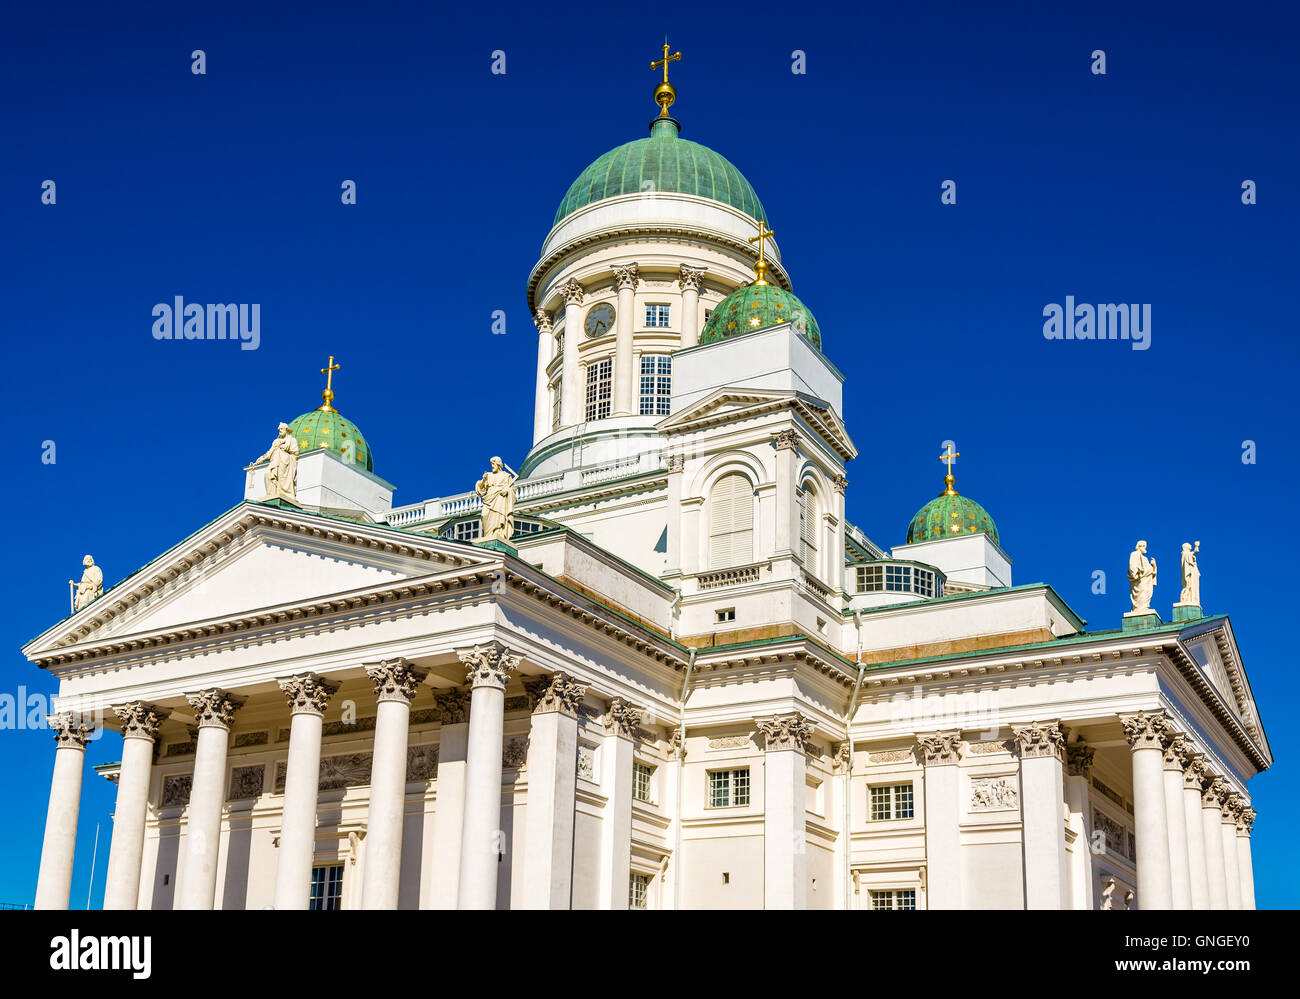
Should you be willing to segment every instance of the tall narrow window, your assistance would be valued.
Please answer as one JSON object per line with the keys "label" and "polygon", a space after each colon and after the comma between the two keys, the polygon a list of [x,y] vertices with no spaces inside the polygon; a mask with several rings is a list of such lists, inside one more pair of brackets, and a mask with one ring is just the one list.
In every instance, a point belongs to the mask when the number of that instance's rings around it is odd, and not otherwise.
{"label": "tall narrow window", "polygon": [[801,559],[805,570],[813,575],[817,575],[818,521],[818,505],[816,495],[810,486],[801,491],[799,504],[800,522],[800,545]]}
{"label": "tall narrow window", "polygon": [[562,377],[552,384],[551,389],[551,428],[553,432],[560,428],[562,416]]}
{"label": "tall narrow window", "polygon": [[666,304],[646,304],[645,309],[645,328],[668,328],[670,324],[670,306]]}
{"label": "tall narrow window", "polygon": [[585,418],[588,422],[609,417],[611,409],[612,383],[612,360],[607,358],[588,365]]}
{"label": "tall narrow window", "polygon": [[753,486],[743,474],[731,473],[721,477],[714,485],[710,499],[709,519],[710,565],[713,569],[753,562]]}
{"label": "tall narrow window", "polygon": [[642,355],[640,363],[640,400],[639,411],[640,415],[668,415],[670,411],[672,359],[670,355]]}

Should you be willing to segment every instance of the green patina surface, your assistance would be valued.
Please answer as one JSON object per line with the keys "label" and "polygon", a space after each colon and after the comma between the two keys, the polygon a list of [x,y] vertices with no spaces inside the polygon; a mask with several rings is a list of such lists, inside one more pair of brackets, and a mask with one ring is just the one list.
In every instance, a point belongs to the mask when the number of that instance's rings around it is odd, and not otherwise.
{"label": "green patina surface", "polygon": [[770,284],[751,284],[738,289],[726,297],[712,310],[701,334],[699,342],[704,344],[790,322],[795,330],[820,351],[822,346],[820,329],[811,311],[793,293]]}
{"label": "green patina surface", "polygon": [[289,425],[298,442],[300,454],[324,448],[335,452],[369,472],[373,472],[373,456],[366,440],[356,426],[337,412],[314,410],[296,417]]}
{"label": "green patina surface", "polygon": [[909,526],[906,539],[907,543],[935,540],[953,537],[957,535],[983,532],[988,535],[995,544],[1000,540],[994,520],[980,504],[960,494],[942,494],[922,507],[913,518]]}

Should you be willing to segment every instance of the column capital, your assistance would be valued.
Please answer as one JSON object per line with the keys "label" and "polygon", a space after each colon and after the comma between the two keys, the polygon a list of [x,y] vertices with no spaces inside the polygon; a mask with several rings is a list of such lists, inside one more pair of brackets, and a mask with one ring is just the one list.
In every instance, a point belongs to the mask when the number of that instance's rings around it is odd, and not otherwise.
{"label": "column capital", "polygon": [[626,264],[613,266],[611,270],[618,290],[635,290],[639,279],[638,265],[634,262]]}
{"label": "column capital", "polygon": [[1080,742],[1066,745],[1066,759],[1067,773],[1071,776],[1088,778],[1093,765],[1095,754],[1095,749],[1085,743]]}
{"label": "column capital", "polygon": [[1195,790],[1200,794],[1205,776],[1204,754],[1191,750],[1190,746],[1185,741],[1182,761],[1184,790]]}
{"label": "column capital", "polygon": [[121,724],[123,738],[138,738],[153,742],[156,738],[161,724],[170,714],[169,710],[137,700],[120,705],[113,705],[112,710]]}
{"label": "column capital", "polygon": [[848,477],[842,474],[836,474],[833,479],[833,484],[835,492],[842,495],[846,493],[847,486],[849,483]]}
{"label": "column capital", "polygon": [[685,455],[681,453],[675,453],[667,455],[666,464],[666,471],[670,474],[680,473],[684,470],[685,460]]}
{"label": "column capital", "polygon": [[187,701],[193,710],[198,728],[219,728],[229,731],[233,723],[234,714],[244,704],[244,699],[219,688],[208,688],[195,693],[185,695]]}
{"label": "column capital", "polygon": [[1139,712],[1133,715],[1123,715],[1119,717],[1125,735],[1133,751],[1148,749],[1163,750],[1163,739],[1168,727],[1168,722],[1162,710],[1150,712]]}
{"label": "column capital", "polygon": [[767,752],[793,750],[803,753],[814,732],[814,726],[799,711],[765,719],[756,719],[755,725],[765,738],[765,748]]}
{"label": "column capital", "polygon": [[522,682],[533,714],[557,712],[571,718],[576,718],[587,689],[587,685],[579,683],[561,670],[548,675],[524,678]]}
{"label": "column capital", "polygon": [[534,323],[541,335],[549,335],[553,334],[553,322],[551,314],[544,309],[539,308],[535,312],[533,318]]}
{"label": "column capital", "polygon": [[776,450],[794,450],[798,448],[799,442],[798,434],[795,430],[789,429],[775,433],[772,437],[772,444]]}
{"label": "column capital", "polygon": [[620,738],[635,739],[640,727],[641,715],[641,709],[626,699],[619,697],[615,697],[610,699],[605,716],[605,726],[608,733]]}
{"label": "column capital", "polygon": [[516,669],[522,657],[514,653],[497,643],[491,643],[485,646],[476,646],[468,650],[457,650],[457,654],[461,661],[467,668],[466,682],[473,688],[484,687],[492,687],[504,691],[509,674]]}
{"label": "column capital", "polygon": [[95,729],[83,715],[68,711],[49,714],[46,719],[58,748],[69,748],[84,749],[87,742],[93,738]]}
{"label": "column capital", "polygon": [[1229,788],[1226,780],[1206,769],[1202,780],[1203,800],[1203,807],[1209,809],[1222,809],[1223,804],[1229,793]]}
{"label": "column capital", "polygon": [[685,264],[681,264],[679,270],[678,285],[684,291],[688,290],[698,292],[701,288],[706,268],[695,267]]}
{"label": "column capital", "polygon": [[327,682],[317,674],[308,672],[278,679],[277,683],[287,699],[292,715],[302,713],[323,716],[329,700],[338,691],[338,686]]}
{"label": "column capital", "polygon": [[680,727],[674,727],[671,732],[668,738],[668,754],[670,759],[679,761],[684,761],[686,757],[685,746],[682,731]]}
{"label": "column capital", "polygon": [[1249,838],[1257,812],[1253,808],[1246,806],[1237,813],[1236,830],[1238,836]]}
{"label": "column capital", "polygon": [[567,306],[574,306],[581,305],[584,295],[584,291],[581,284],[573,279],[571,279],[564,285],[562,290],[565,300]]}
{"label": "column capital", "polygon": [[1245,806],[1239,794],[1233,791],[1227,795],[1222,808],[1222,816],[1223,824],[1235,826],[1238,820],[1238,816]]}
{"label": "column capital", "polygon": [[1059,721],[1054,720],[1042,723],[1033,722],[1026,726],[1013,727],[1013,734],[1017,742],[1022,759],[1049,758],[1064,759],[1065,737]]}
{"label": "column capital", "polygon": [[408,660],[403,657],[365,666],[366,674],[373,683],[376,697],[379,702],[394,701],[409,704],[413,699],[419,686],[427,676],[426,672],[413,668]]}
{"label": "column capital", "polygon": [[1184,768],[1183,757],[1186,747],[1186,735],[1171,730],[1167,730],[1162,741],[1163,755],[1163,765],[1165,771],[1182,773]]}
{"label": "column capital", "polygon": [[960,758],[961,732],[957,730],[916,736],[924,766],[949,765],[956,765]]}
{"label": "column capital", "polygon": [[441,725],[463,724],[468,722],[471,695],[462,687],[451,688],[435,692],[435,704],[440,714]]}

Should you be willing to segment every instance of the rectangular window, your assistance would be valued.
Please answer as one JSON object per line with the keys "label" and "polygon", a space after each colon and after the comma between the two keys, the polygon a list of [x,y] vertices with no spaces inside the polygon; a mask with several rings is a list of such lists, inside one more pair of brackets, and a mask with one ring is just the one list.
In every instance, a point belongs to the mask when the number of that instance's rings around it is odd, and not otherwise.
{"label": "rectangular window", "polygon": [[748,767],[743,769],[709,771],[709,807],[717,808],[748,805],[750,798],[750,772]]}
{"label": "rectangular window", "polygon": [[666,304],[646,304],[645,309],[645,328],[668,328],[670,324],[670,306]]}
{"label": "rectangular window", "polygon": [[612,359],[607,358],[587,365],[587,383],[585,420],[589,422],[609,417],[611,409],[612,383]]}
{"label": "rectangular window", "polygon": [[639,411],[640,415],[668,415],[670,411],[671,387],[671,357],[667,355],[642,355],[640,362],[640,398]]}
{"label": "rectangular window", "polygon": [[562,411],[562,381],[557,381],[551,387],[552,408],[551,415],[551,428],[553,432],[557,430],[561,427]]}
{"label": "rectangular window", "polygon": [[344,866],[340,864],[312,868],[309,901],[309,910],[338,910],[341,906],[342,882]]}
{"label": "rectangular window", "polygon": [[911,592],[911,578],[912,566],[906,566],[889,564],[885,566],[885,591],[890,592]]}
{"label": "rectangular window", "polygon": [[736,621],[736,611],[734,607],[722,609],[715,611],[715,622],[720,624],[725,623],[730,623]]}
{"label": "rectangular window", "polygon": [[651,875],[632,872],[629,879],[629,909],[638,910],[648,910],[649,890]]}
{"label": "rectangular window", "polygon": [[481,521],[478,519],[471,519],[458,522],[454,526],[454,539],[460,541],[471,541],[480,537],[481,533]]}
{"label": "rectangular window", "polygon": [[652,766],[638,762],[634,762],[634,773],[633,796],[635,800],[647,803],[652,803],[652,782],[654,770]]}
{"label": "rectangular window", "polygon": [[879,821],[913,818],[913,786],[910,782],[904,784],[873,786],[869,788],[870,820]]}
{"label": "rectangular window", "polygon": [[916,893],[914,889],[907,890],[886,890],[870,892],[872,910],[916,910]]}
{"label": "rectangular window", "polygon": [[884,586],[884,567],[880,565],[857,566],[857,592],[862,593],[882,591]]}

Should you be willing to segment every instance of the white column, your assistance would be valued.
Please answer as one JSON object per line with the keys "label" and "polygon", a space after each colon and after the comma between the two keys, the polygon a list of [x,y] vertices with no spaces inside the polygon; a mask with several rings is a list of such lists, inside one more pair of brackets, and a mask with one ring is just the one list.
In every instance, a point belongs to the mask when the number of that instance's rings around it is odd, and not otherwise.
{"label": "white column", "polygon": [[630,869],[632,790],[634,759],[634,742],[640,721],[641,711],[628,701],[618,697],[611,699],[605,715],[606,738],[602,753],[600,778],[606,801],[601,833],[600,888],[598,909],[626,910],[628,906]]}
{"label": "white column", "polygon": [[1243,909],[1252,910],[1256,908],[1250,836],[1256,814],[1254,808],[1246,807],[1241,810],[1236,827],[1237,850]]}
{"label": "white column", "polygon": [[554,333],[551,315],[543,309],[538,309],[534,316],[534,322],[538,330],[537,359],[535,394],[534,433],[533,443],[535,444],[551,432],[551,416],[552,412],[549,395],[549,382],[547,370],[553,354],[554,342]]}
{"label": "white column", "polygon": [[86,742],[92,737],[93,729],[83,717],[67,712],[49,715],[47,721],[56,741],[56,752],[35,899],[35,909],[67,909],[69,905]]}
{"label": "white column", "polygon": [[122,727],[123,744],[103,906],[104,910],[135,910],[138,905],[148,800],[156,736],[162,722],[170,712],[139,701],[112,707]]}
{"label": "white column", "polygon": [[[791,555],[797,546],[798,536],[798,513],[795,501],[798,436],[793,429],[777,432],[773,437],[773,445],[776,450],[776,465],[775,532],[774,555]],[[754,555],[756,560],[762,556],[756,543]]]}
{"label": "white column", "polygon": [[924,781],[927,909],[961,909],[963,900],[960,856],[958,780],[959,776],[960,730],[918,736],[920,753],[925,765]]}
{"label": "white column", "polygon": [[1068,865],[1065,846],[1064,797],[1064,734],[1057,720],[1012,729],[1020,752],[1022,815],[1024,843],[1025,908],[1058,910],[1070,908]]}
{"label": "white column", "polygon": [[375,688],[377,705],[368,811],[362,898],[363,909],[396,910],[399,896],[401,859],[405,807],[410,705],[426,674],[416,669],[403,657],[364,667]]}
{"label": "white column", "polygon": [[441,718],[432,855],[433,865],[431,892],[432,908],[452,910],[457,907],[460,866],[460,849],[464,809],[470,694],[461,687],[437,692],[435,699]]}
{"label": "white column", "polygon": [[570,427],[583,422],[585,388],[579,381],[578,351],[582,329],[581,304],[583,300],[583,289],[577,281],[570,280],[563,289],[566,303],[561,388],[562,393],[561,422],[563,427]]}
{"label": "white column", "polygon": [[663,806],[670,822],[667,839],[674,851],[665,875],[661,908],[667,910],[675,910],[679,908],[681,890],[684,886],[681,879],[682,807],[681,794],[685,756],[685,746],[680,727],[674,725],[668,736],[668,758],[664,782],[661,786]]}
{"label": "white column", "polygon": [[1241,808],[1240,797],[1234,793],[1229,795],[1222,810],[1222,818],[1220,830],[1220,839],[1224,857],[1228,904],[1229,909],[1238,910],[1242,908],[1242,897],[1236,838],[1237,815]]}
{"label": "white column", "polygon": [[509,674],[517,668],[520,658],[496,644],[457,653],[467,668],[467,681],[472,687],[467,752],[466,783],[461,843],[461,863],[458,888],[458,909],[495,909],[498,869],[503,848],[500,825],[502,792],[501,787],[504,715],[504,691]]}
{"label": "white column", "polygon": [[1092,821],[1089,797],[1090,773],[1096,750],[1080,741],[1066,745],[1066,771],[1064,782],[1069,824],[1076,835],[1071,860],[1071,893],[1072,907],[1076,910],[1088,911],[1094,908],[1092,849]]}
{"label": "white column", "polygon": [[682,291],[682,312],[681,347],[695,346],[698,342],[701,326],[699,315],[699,295],[705,270],[684,264],[680,266],[678,283]]}
{"label": "white column", "polygon": [[279,686],[286,696],[291,712],[291,721],[274,899],[275,909],[306,910],[309,906],[312,862],[314,858],[323,720],[329,699],[339,689],[311,672],[278,680]]}
{"label": "white column", "polygon": [[806,797],[807,789],[805,746],[813,733],[813,726],[799,712],[754,722],[766,739],[764,764],[764,908],[770,910],[807,909]]}
{"label": "white column", "polygon": [[1180,910],[1193,909],[1191,891],[1191,875],[1186,815],[1183,797],[1183,771],[1182,756],[1186,747],[1185,737],[1180,733],[1167,732],[1163,745],[1163,775],[1171,870],[1171,888],[1172,908]]}
{"label": "white column", "polygon": [[1183,758],[1183,804],[1189,865],[1191,906],[1194,910],[1206,910],[1211,907],[1208,871],[1206,864],[1202,794],[1202,779],[1204,771],[1203,755],[1186,747]]}
{"label": "white column", "polygon": [[666,542],[665,575],[675,576],[680,574],[681,564],[682,530],[682,521],[681,498],[685,458],[683,454],[674,453],[668,455],[666,463],[667,477]]}
{"label": "white column", "polygon": [[1226,781],[1207,770],[1203,785],[1202,823],[1209,891],[1210,908],[1214,910],[1224,910],[1229,908],[1227,883],[1222,841],[1222,804],[1228,793]]}
{"label": "white column", "polygon": [[230,731],[234,715],[243,701],[222,690],[211,688],[185,696],[195,714],[198,733],[185,839],[186,843],[176,908],[190,910],[212,909],[215,899],[221,824],[226,791],[226,766]]}
{"label": "white column", "polygon": [[547,677],[527,680],[524,686],[533,705],[527,759],[527,797],[524,866],[523,907],[530,909],[571,909],[575,811],[577,743],[577,714],[587,688],[559,671]]}
{"label": "white column", "polygon": [[1137,877],[1137,905],[1142,910],[1167,909],[1172,908],[1172,881],[1163,772],[1163,736],[1167,729],[1167,721],[1161,711],[1122,716],[1120,720],[1132,751],[1132,764]]}
{"label": "white column", "polygon": [[846,492],[848,481],[846,476],[839,474],[834,477],[834,511],[836,522],[834,531],[830,556],[830,566],[827,580],[832,586],[833,591],[838,594],[845,590],[845,540]]}
{"label": "white column", "polygon": [[617,289],[616,343],[613,375],[614,379],[612,415],[633,415],[633,387],[634,383],[633,360],[634,295],[639,278],[637,265],[633,263],[627,265],[614,267],[613,273]]}

